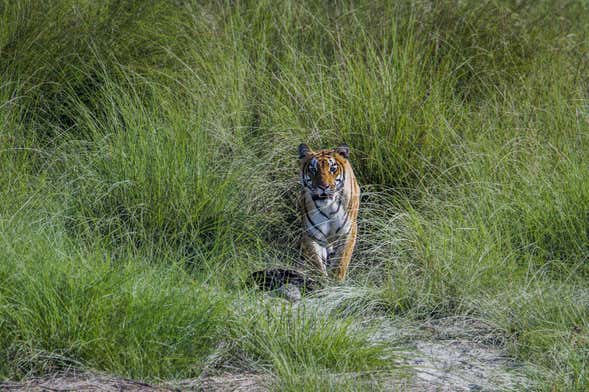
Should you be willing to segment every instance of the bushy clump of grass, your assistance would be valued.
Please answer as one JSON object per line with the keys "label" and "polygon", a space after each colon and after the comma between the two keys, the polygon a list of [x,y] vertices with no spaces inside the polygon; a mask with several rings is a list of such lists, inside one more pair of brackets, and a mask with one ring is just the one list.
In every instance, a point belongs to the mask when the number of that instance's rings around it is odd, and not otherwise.
{"label": "bushy clump of grass", "polygon": [[[233,132],[216,133],[221,125],[213,123],[201,106],[200,91],[183,91],[185,100],[176,97],[172,87],[184,88],[179,81],[168,87],[122,72],[118,81],[105,79],[104,87],[92,104],[77,102],[78,132],[87,135],[84,140],[74,140],[63,145],[58,152],[62,158],[59,182],[65,185],[67,229],[92,241],[97,234],[113,247],[128,244],[137,249],[148,248],[156,252],[178,254],[187,259],[190,269],[220,272],[219,267],[232,272],[236,264],[242,266],[240,259],[266,257],[271,251],[264,240],[284,226],[281,220],[286,207],[280,204],[284,190],[292,187],[293,181],[273,184],[268,178],[285,168],[274,169],[270,162],[259,161],[259,157],[276,153],[266,145],[243,142],[246,133],[237,129]],[[249,271],[245,269],[232,277],[238,282]],[[227,125],[230,119],[213,119]]]}
{"label": "bushy clump of grass", "polygon": [[[66,154],[67,160],[71,157],[76,160],[65,164],[74,169],[69,175],[72,188],[72,214],[86,222],[90,228],[97,228],[99,232],[117,237],[128,235],[124,240],[141,243],[165,239],[172,242],[187,235],[192,240],[214,233],[216,228],[240,221],[233,215],[241,213],[236,204],[236,189],[232,186],[238,173],[232,161],[221,162],[220,148],[206,129],[206,125],[191,104],[183,108],[170,106],[177,103],[164,94],[155,95],[155,87],[145,87],[142,99],[137,91],[123,89],[114,84],[109,84],[110,89],[103,92],[99,98],[108,103],[98,115],[91,107],[79,106],[80,130],[89,135],[90,142],[75,142],[66,149],[88,149],[84,155]],[[244,231],[235,226],[234,234]]]}
{"label": "bushy clump of grass", "polygon": [[166,2],[149,2],[133,1],[129,2],[109,1],[97,3],[93,2],[62,1],[58,3],[46,4],[26,0],[17,2],[5,1],[0,2],[0,72],[7,78],[20,83],[22,104],[31,107],[20,120],[27,123],[29,132],[34,132],[39,143],[45,143],[63,134],[65,128],[75,133],[75,121],[69,117],[68,96],[72,90],[80,100],[90,100],[94,89],[100,86],[101,81],[95,77],[101,61],[116,64],[120,63],[139,68],[149,66],[154,68],[172,66],[166,50],[180,50],[186,42],[182,23],[178,23],[184,7],[171,6]]}
{"label": "bushy clump of grass", "polygon": [[[145,378],[166,378],[187,377],[199,374],[204,359],[216,343],[227,316],[227,295],[217,289],[208,289],[195,281],[178,265],[156,264],[137,255],[120,256],[115,259],[99,248],[87,249],[72,243],[63,231],[52,229],[57,223],[36,220],[34,224],[14,223],[3,219],[0,237],[2,248],[0,274],[2,285],[0,292],[0,354],[3,359],[0,371],[2,377],[20,377],[66,369],[71,367],[100,369],[127,376]],[[38,230],[37,225],[50,227]]]}
{"label": "bushy clump of grass", "polygon": [[[335,317],[319,309],[298,307],[294,308],[289,305],[279,308],[267,306],[240,315],[232,322],[231,335],[242,355],[247,356],[257,367],[274,373],[283,387],[294,389],[312,385],[321,385],[318,381],[323,378],[323,388],[329,390],[338,386],[354,386],[350,381],[363,379],[370,385],[371,375],[392,370],[394,366],[392,349],[381,342],[371,342],[370,327],[355,325],[352,319]],[[343,382],[347,378],[351,378],[347,383]]]}
{"label": "bushy clump of grass", "polygon": [[[514,354],[546,366],[551,363],[559,370],[555,372],[544,371],[544,383],[564,390],[585,388],[586,376],[584,368],[587,359],[582,349],[576,349],[579,340],[584,341],[586,333],[582,288],[587,279],[588,223],[588,173],[582,167],[585,158],[579,155],[585,142],[586,123],[573,124],[574,130],[563,128],[561,135],[568,132],[579,135],[573,139],[545,140],[555,134],[538,136],[543,131],[541,122],[530,122],[530,134],[507,141],[499,149],[491,150],[492,142],[503,135],[485,135],[458,156],[456,168],[443,182],[436,182],[437,189],[423,198],[424,205],[395,209],[399,215],[386,218],[373,214],[371,227],[378,227],[383,235],[383,248],[367,257],[388,271],[389,281],[384,284],[383,299],[396,312],[414,317],[449,316],[455,314],[484,315],[490,322],[505,326],[505,334],[512,339],[509,347]],[[575,115],[574,108],[567,108],[571,117]],[[553,114],[563,109],[554,106]],[[567,121],[558,125],[564,127],[569,125]],[[494,298],[486,303],[481,298]],[[511,306],[497,307],[502,302]],[[516,295],[521,290],[527,294]]]}
{"label": "bushy clump of grass", "polygon": [[[436,76],[449,72],[447,60],[437,62],[428,57],[429,44],[413,38],[413,17],[407,21],[394,19],[395,9],[389,7],[375,8],[368,4],[353,6],[343,4],[333,7],[302,4],[282,4],[272,7],[235,7],[229,27],[233,33],[229,42],[220,44],[235,52],[231,64],[240,64],[238,70],[249,71],[249,76],[243,79],[248,105],[246,109],[252,113],[250,125],[258,137],[271,138],[279,144],[288,143],[295,145],[303,138],[318,146],[333,145],[344,141],[353,146],[357,171],[368,181],[391,185],[406,185],[434,170],[436,163],[443,164],[441,157],[456,136],[448,125],[459,114],[449,94],[455,79]],[[309,36],[300,41],[292,38],[304,35],[300,26],[308,26]],[[374,24],[383,30],[366,29],[369,24]]]}
{"label": "bushy clump of grass", "polygon": [[[509,1],[474,2],[442,1],[435,4],[427,2],[413,2],[406,12],[411,12],[417,15],[417,32],[432,42],[432,54],[436,59],[450,58],[456,67],[452,72],[456,78],[455,93],[469,101],[483,102],[498,89],[510,88],[538,64],[547,65],[555,61],[570,61],[571,67],[579,67],[578,56],[573,48],[579,43],[577,35],[584,31],[583,20],[587,11],[586,6],[580,2],[557,3],[553,2]],[[552,23],[556,18],[562,23]]]}
{"label": "bushy clump of grass", "polygon": [[525,287],[511,287],[501,296],[486,300],[482,298],[478,303],[486,317],[493,320],[505,333],[508,338],[507,346],[512,353],[527,358],[537,366],[537,377],[550,381],[563,390],[585,390],[589,385],[589,376],[586,371],[589,360],[589,351],[587,347],[589,336],[589,319],[588,302],[589,298],[585,284],[577,282],[573,283],[549,282],[537,277]]}

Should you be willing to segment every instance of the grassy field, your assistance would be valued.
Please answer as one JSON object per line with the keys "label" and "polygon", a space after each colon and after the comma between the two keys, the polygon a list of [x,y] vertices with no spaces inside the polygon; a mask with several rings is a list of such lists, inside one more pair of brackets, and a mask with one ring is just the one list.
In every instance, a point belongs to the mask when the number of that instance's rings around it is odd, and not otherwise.
{"label": "grassy field", "polygon": [[[0,0],[0,378],[17,379],[74,366],[154,381],[198,377],[220,345],[228,348],[223,356],[247,369],[272,374],[282,390],[363,389],[356,381],[333,386],[323,375],[391,371],[391,347],[368,344],[370,328],[358,333],[357,322],[370,323],[365,307],[372,316],[417,321],[469,315],[496,327],[498,343],[519,361],[533,365],[529,376],[541,391],[589,390],[589,7],[585,1],[470,0],[373,2],[369,1],[61,1]],[[315,147],[330,147],[344,141],[352,147],[351,158],[363,190],[359,242],[345,286],[351,291],[369,289],[370,297],[352,295],[328,313],[288,309],[277,312],[259,302],[262,295],[244,284],[251,271],[273,265],[289,265],[297,261],[300,227],[294,202],[298,190],[296,148],[303,141]]]}

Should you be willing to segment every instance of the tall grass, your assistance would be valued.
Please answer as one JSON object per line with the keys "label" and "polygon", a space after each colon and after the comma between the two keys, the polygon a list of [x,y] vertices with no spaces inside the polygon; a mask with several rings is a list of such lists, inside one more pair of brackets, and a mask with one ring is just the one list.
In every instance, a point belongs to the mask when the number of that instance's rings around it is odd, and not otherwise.
{"label": "tall grass", "polygon": [[[418,319],[468,314],[484,319],[501,328],[506,348],[520,360],[532,362],[541,371],[531,376],[548,389],[587,389],[587,292],[589,241],[589,110],[587,104],[587,41],[589,10],[584,2],[510,1],[290,2],[58,2],[0,1],[0,223],[3,259],[0,298],[0,374],[4,377],[21,377],[62,366],[84,366],[136,377],[167,378],[196,376],[219,341],[247,339],[241,344],[287,387],[313,389],[321,369],[345,361],[333,371],[377,371],[381,365],[363,339],[350,334],[342,317],[368,317],[362,306],[395,317]],[[299,230],[295,199],[297,190],[296,145],[303,140],[318,148],[346,141],[352,148],[352,161],[364,191],[359,240],[348,286],[364,286],[372,298],[353,297],[336,303],[348,309],[336,317],[295,319],[306,340],[293,341],[282,319],[264,318],[251,309],[233,324],[226,321],[241,301],[256,301],[242,290],[249,271],[266,265],[296,262]],[[330,352],[334,360],[324,363],[316,348]],[[260,341],[272,345],[262,353],[255,351]]]}
{"label": "tall grass", "polygon": [[331,316],[321,309],[299,307],[295,309],[290,307],[262,306],[261,309],[252,309],[245,314],[238,315],[233,322],[232,337],[237,344],[236,349],[258,368],[270,368],[278,382],[277,388],[290,390],[305,389],[333,390],[347,388],[377,387],[378,383],[371,382],[373,373],[403,376],[400,371],[393,372],[395,366],[393,361],[395,356],[393,350],[382,343],[375,344],[370,341],[372,327],[364,325],[354,325],[353,319],[344,319]]}

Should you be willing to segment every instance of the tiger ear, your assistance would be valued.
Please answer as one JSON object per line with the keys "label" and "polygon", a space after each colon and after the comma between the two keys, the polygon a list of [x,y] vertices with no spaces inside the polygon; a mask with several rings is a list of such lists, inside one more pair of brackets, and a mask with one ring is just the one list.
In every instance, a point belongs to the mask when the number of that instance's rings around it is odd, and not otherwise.
{"label": "tiger ear", "polygon": [[349,153],[350,151],[348,145],[344,143],[345,144],[342,144],[335,149],[335,151],[346,159],[350,158],[349,157]]}
{"label": "tiger ear", "polygon": [[311,151],[308,145],[304,143],[301,143],[298,147],[299,159],[301,159],[303,158]]}

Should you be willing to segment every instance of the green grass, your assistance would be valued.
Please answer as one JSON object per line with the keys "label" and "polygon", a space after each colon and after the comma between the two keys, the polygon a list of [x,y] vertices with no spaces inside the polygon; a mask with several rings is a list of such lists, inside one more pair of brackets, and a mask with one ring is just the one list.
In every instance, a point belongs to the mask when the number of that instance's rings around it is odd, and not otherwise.
{"label": "green grass", "polygon": [[[172,264],[155,265],[150,259],[136,255],[122,255],[114,259],[100,249],[79,249],[61,232],[54,233],[51,229],[35,229],[33,224],[22,227],[2,227],[1,239],[2,247],[0,277],[2,284],[0,295],[2,306],[0,344],[3,359],[0,370],[5,376],[17,377],[48,372],[70,367],[82,367],[105,369],[132,377],[188,377],[198,375],[201,369],[198,359],[210,353],[226,323],[228,314],[227,295],[219,290],[210,290],[195,282],[180,266]],[[35,226],[53,224],[37,220]]]}
{"label": "green grass", "polygon": [[[237,343],[236,351],[256,363],[257,367],[266,368],[275,374],[280,389],[313,389],[312,386],[332,390],[345,387],[354,387],[363,386],[375,387],[370,382],[372,373],[389,374],[394,370],[393,360],[395,356],[393,350],[382,342],[374,343],[370,341],[371,331],[377,328],[364,325],[353,325],[353,319],[330,316],[322,309],[300,307],[295,309],[283,305],[282,307],[268,306],[257,307],[237,316],[232,322],[233,326],[230,338]],[[403,373],[397,372],[397,377]]]}
{"label": "green grass", "polygon": [[[378,387],[344,378],[324,379],[323,374],[380,373],[384,348],[370,345],[352,326],[375,315],[416,320],[469,314],[497,327],[505,348],[517,359],[532,364],[538,389],[570,391],[589,388],[589,297],[589,144],[588,61],[589,9],[584,1],[414,1],[262,2],[64,1],[47,3],[0,0],[0,359],[0,377],[19,378],[73,366],[147,379],[173,379],[198,376],[223,343],[235,348],[226,360],[238,362],[241,354],[253,370],[271,373],[282,390],[352,390]],[[347,285],[322,298],[329,315],[287,310],[272,312],[243,284],[249,272],[264,266],[296,262],[300,233],[295,203],[297,188],[296,146],[303,141],[317,147],[346,142],[352,147],[352,161],[364,191],[358,244]]]}

